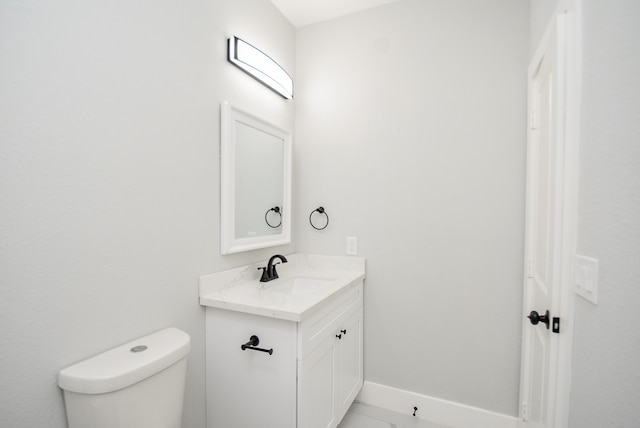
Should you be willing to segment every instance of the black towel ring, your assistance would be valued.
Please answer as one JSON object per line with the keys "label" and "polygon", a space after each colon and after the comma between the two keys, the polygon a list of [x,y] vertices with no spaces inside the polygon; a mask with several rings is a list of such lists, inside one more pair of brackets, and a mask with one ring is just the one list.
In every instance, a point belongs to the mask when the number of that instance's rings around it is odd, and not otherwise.
{"label": "black towel ring", "polygon": [[[329,219],[328,215],[323,207],[318,207],[318,208],[314,210],[310,213],[309,220],[310,223],[313,228],[317,230],[321,230],[325,229],[328,225],[329,223]],[[312,221],[312,217],[315,212],[317,212],[326,216],[326,224],[322,227],[316,227]]]}
{"label": "black towel ring", "polygon": [[[279,228],[282,223],[282,214],[280,208],[281,207],[276,206],[266,211],[265,216],[265,221],[269,227],[274,228]],[[268,220],[268,214],[272,211],[279,215],[279,223],[276,225],[272,225]]]}

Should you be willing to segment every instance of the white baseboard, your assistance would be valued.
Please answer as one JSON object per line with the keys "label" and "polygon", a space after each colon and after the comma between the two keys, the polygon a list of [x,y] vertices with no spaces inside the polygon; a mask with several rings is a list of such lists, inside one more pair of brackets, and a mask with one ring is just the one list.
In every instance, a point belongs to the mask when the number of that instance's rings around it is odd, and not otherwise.
{"label": "white baseboard", "polygon": [[374,406],[404,414],[412,414],[414,405],[419,408],[415,415],[423,420],[449,426],[453,428],[517,428],[518,424],[517,418],[457,403],[423,395],[371,382],[365,381],[362,390],[355,400],[361,403]]}

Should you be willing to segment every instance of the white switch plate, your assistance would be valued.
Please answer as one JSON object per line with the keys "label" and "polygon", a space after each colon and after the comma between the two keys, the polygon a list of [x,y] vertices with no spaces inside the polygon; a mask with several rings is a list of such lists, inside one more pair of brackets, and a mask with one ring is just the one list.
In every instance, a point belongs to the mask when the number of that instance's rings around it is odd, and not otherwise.
{"label": "white switch plate", "polygon": [[347,237],[346,240],[346,254],[349,255],[356,255],[358,254],[357,243],[357,237]]}
{"label": "white switch plate", "polygon": [[598,295],[598,270],[599,260],[592,258],[578,255],[576,258],[574,278],[575,289],[577,294],[596,305],[597,305]]}

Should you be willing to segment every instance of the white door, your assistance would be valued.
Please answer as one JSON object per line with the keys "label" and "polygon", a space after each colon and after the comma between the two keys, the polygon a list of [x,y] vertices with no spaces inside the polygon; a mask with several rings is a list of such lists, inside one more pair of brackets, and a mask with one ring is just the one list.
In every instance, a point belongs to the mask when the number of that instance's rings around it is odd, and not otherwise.
{"label": "white door", "polygon": [[560,290],[564,285],[563,244],[564,173],[565,151],[564,131],[565,99],[565,73],[564,18],[562,14],[553,21],[529,68],[529,122],[527,156],[527,189],[524,308],[523,341],[521,390],[521,426],[531,428],[555,428],[555,409],[558,375],[558,360],[560,317]]}

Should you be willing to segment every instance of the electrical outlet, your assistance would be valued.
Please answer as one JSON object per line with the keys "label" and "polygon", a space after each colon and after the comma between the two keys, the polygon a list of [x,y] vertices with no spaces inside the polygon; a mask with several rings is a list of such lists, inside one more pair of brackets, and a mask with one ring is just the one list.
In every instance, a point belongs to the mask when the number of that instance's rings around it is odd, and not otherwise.
{"label": "electrical outlet", "polygon": [[357,237],[347,237],[346,240],[346,254],[349,255],[356,255],[358,254],[357,243]]}

